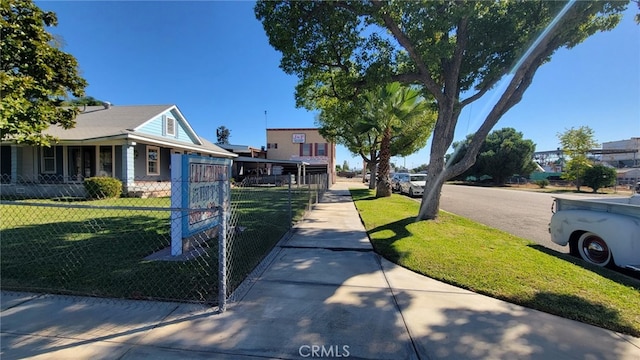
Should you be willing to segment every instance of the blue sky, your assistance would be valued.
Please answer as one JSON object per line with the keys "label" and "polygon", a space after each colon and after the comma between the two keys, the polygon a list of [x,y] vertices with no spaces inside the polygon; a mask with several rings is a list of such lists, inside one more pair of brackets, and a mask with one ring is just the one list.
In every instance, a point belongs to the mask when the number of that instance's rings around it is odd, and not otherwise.
{"label": "blue sky", "polygon": [[[295,108],[294,90],[298,78],[286,74],[279,68],[280,54],[271,47],[260,22],[255,19],[253,10],[254,2],[236,1],[207,1],[185,2],[152,1],[136,2],[113,1],[37,1],[38,7],[58,14],[59,25],[48,30],[62,40],[63,49],[78,59],[82,76],[88,81],[87,95],[119,105],[176,104],[199,135],[216,142],[216,127],[223,125],[231,130],[230,143],[259,147],[267,144],[265,128],[315,127],[315,113]],[[540,68],[521,102],[508,112],[494,128],[513,127],[537,144],[537,150],[552,150],[558,147],[557,133],[569,128],[585,125],[592,127],[599,142],[621,140],[640,136],[640,28],[632,19],[638,8],[632,4],[618,27],[610,32],[598,33],[573,49],[560,49],[551,61]],[[456,131],[456,141],[476,130],[489,109],[491,94],[464,109]],[[411,156],[392,159],[397,164],[412,167],[429,162],[429,142],[426,148]],[[348,161],[351,168],[361,166],[360,158],[351,156],[345,148],[338,147],[337,164]]]}

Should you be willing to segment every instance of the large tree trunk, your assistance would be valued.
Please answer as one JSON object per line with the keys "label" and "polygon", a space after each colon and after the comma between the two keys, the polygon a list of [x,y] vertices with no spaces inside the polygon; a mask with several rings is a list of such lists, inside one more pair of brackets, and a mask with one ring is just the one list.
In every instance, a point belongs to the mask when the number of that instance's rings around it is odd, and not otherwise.
{"label": "large tree trunk", "polygon": [[415,220],[433,220],[437,218],[439,210],[439,203],[441,190],[446,180],[445,161],[446,152],[453,141],[454,132],[460,110],[455,111],[453,106],[454,100],[450,99],[447,104],[439,104],[439,109],[438,118],[434,130],[430,155],[430,162],[427,169],[427,179],[418,216]]}
{"label": "large tree trunk", "polygon": [[372,150],[370,156],[371,162],[370,160],[367,164],[367,170],[368,168],[370,174],[369,183],[369,189],[373,190],[376,186],[376,171],[378,163],[378,157],[376,152],[378,152],[376,150]]}
{"label": "large tree trunk", "polygon": [[[436,219],[439,211],[439,204],[442,188],[446,180],[443,175],[446,173],[442,169],[444,165],[444,157],[439,161],[431,161],[428,167],[427,175],[427,179],[418,215],[416,220],[432,220]],[[435,170],[439,167],[440,171]]]}
{"label": "large tree trunk", "polygon": [[[391,183],[389,176],[389,169],[391,154],[390,155],[391,129],[387,128],[384,132],[380,147],[380,158],[378,166],[376,190],[376,198],[385,197],[390,197],[392,192]],[[373,179],[373,172],[372,177]]]}

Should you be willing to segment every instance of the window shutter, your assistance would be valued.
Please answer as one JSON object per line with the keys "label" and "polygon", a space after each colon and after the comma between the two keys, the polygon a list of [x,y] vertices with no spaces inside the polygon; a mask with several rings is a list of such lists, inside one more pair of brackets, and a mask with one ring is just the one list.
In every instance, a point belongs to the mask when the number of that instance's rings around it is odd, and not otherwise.
{"label": "window shutter", "polygon": [[176,136],[176,119],[168,117],[166,117],[166,135],[171,136]]}
{"label": "window shutter", "polygon": [[301,143],[299,145],[299,156],[303,156],[303,145],[305,144]]}

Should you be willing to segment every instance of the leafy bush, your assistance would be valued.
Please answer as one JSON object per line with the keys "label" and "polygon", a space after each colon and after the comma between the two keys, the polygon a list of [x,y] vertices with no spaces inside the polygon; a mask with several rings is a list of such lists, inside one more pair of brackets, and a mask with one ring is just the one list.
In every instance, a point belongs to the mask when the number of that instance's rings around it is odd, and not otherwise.
{"label": "leafy bush", "polygon": [[541,179],[536,181],[535,180],[535,184],[539,186],[539,187],[543,189],[550,184],[550,183],[548,179]]}
{"label": "leafy bush", "polygon": [[611,186],[615,184],[617,176],[617,173],[615,169],[607,167],[601,164],[597,164],[587,169],[584,173],[583,184],[592,188],[594,193],[599,189],[605,187]]}
{"label": "leafy bush", "polygon": [[87,197],[91,199],[117,198],[121,195],[122,191],[122,182],[117,179],[109,177],[92,177],[84,180],[84,186],[87,193]]}

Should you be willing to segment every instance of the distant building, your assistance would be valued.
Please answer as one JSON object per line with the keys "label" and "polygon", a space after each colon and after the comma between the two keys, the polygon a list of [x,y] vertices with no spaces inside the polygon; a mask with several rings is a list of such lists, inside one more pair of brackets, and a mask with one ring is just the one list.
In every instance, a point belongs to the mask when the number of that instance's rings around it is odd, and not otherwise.
{"label": "distant building", "polygon": [[617,168],[625,168],[640,167],[640,137],[634,137],[627,140],[612,141],[610,142],[604,142],[602,145],[601,161]]}
{"label": "distant building", "polygon": [[305,163],[305,170],[307,174],[321,173],[325,173],[329,174],[329,181],[334,184],[336,175],[335,170],[336,148],[335,143],[329,142],[321,136],[317,128],[272,128],[267,130],[267,159],[278,160],[301,161]]}
{"label": "distant building", "polygon": [[620,185],[629,185],[633,186],[640,181],[640,168],[627,168],[623,169],[617,169],[617,183]]}
{"label": "distant building", "polygon": [[266,151],[264,147],[260,148],[250,147],[252,146],[227,144],[218,143],[214,144],[221,148],[236,154],[240,156],[252,158],[259,158],[266,159]]}

